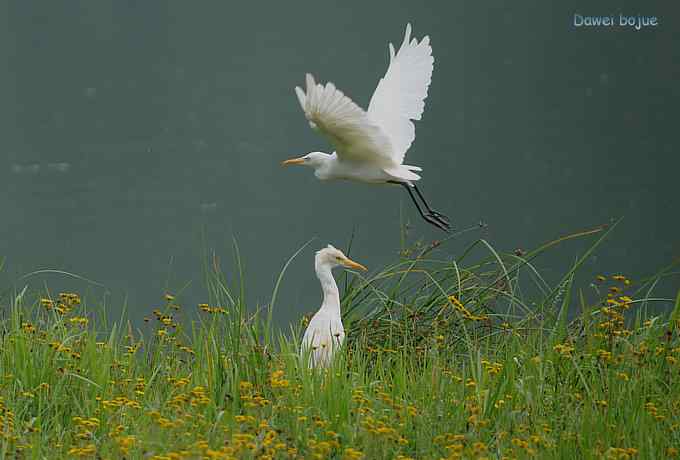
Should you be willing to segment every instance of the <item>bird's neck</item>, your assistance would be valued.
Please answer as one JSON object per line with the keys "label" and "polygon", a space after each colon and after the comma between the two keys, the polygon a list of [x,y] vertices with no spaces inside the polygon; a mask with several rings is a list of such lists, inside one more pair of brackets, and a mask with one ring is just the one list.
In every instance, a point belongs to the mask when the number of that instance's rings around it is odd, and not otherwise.
{"label": "bird's neck", "polygon": [[321,309],[335,316],[340,317],[340,304],[339,291],[330,269],[327,265],[316,265],[316,270],[317,276],[320,282],[323,293],[323,301]]}
{"label": "bird's neck", "polygon": [[321,162],[315,167],[315,171],[314,173],[317,178],[321,180],[327,180],[333,178],[333,172],[336,168],[337,160],[337,156],[335,152],[332,154],[324,154],[325,156],[322,162]]}

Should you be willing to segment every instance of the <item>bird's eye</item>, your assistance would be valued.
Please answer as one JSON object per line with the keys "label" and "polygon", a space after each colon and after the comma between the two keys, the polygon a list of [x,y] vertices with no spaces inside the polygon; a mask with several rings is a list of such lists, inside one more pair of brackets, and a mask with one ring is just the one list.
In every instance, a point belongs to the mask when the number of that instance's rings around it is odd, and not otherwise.
{"label": "bird's eye", "polygon": [[336,256],[336,260],[340,261],[343,259],[339,256]]}

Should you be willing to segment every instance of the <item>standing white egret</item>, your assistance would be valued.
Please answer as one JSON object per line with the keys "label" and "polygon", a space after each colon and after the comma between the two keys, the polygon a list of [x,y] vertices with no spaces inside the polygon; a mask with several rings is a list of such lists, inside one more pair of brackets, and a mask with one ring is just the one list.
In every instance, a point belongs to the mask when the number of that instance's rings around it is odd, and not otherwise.
{"label": "standing white egret", "polygon": [[[316,177],[321,180],[342,179],[381,184],[388,183],[397,184],[405,187],[423,219],[445,231],[450,229],[448,218],[430,207],[415,184],[421,177],[413,171],[421,171],[420,167],[403,164],[404,157],[415,138],[415,127],[412,120],[420,120],[431,79],[434,59],[427,35],[420,42],[410,38],[411,27],[408,23],[403,43],[396,53],[393,45],[389,43],[390,61],[386,74],[379,82],[366,112],[329,82],[325,85],[315,83],[312,74],[306,74],[306,94],[299,86],[294,89],[310,126],[326,137],[337,150],[331,154],[312,152],[302,157],[285,160],[282,165],[306,165],[314,168]],[[411,189],[415,191],[424,204],[425,210],[421,208]]]}
{"label": "standing white egret", "polygon": [[310,321],[302,339],[301,355],[310,355],[310,367],[325,367],[329,365],[335,352],[343,342],[345,335],[341,317],[339,290],[331,272],[333,268],[339,266],[366,271],[366,267],[349,259],[339,250],[330,245],[316,252],[315,261],[315,270],[323,291],[323,301],[320,308]]}

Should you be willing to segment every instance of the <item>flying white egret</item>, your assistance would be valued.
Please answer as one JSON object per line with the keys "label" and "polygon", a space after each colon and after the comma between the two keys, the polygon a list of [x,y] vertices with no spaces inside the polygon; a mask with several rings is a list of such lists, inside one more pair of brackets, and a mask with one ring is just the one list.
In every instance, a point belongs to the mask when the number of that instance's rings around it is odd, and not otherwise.
{"label": "flying white egret", "polygon": [[366,267],[349,259],[339,250],[330,245],[316,252],[315,261],[315,270],[323,291],[323,301],[320,308],[310,321],[302,339],[301,354],[310,357],[310,367],[325,367],[329,365],[335,352],[343,342],[345,335],[341,317],[339,291],[331,271],[335,267],[339,266],[366,271]]}
{"label": "flying white egret", "polygon": [[[300,104],[311,127],[325,136],[336,149],[332,154],[313,152],[301,157],[283,161],[283,165],[305,165],[314,168],[316,177],[321,180],[343,179],[378,184],[390,183],[404,186],[422,217],[428,222],[446,231],[450,229],[448,217],[432,209],[414,183],[421,177],[413,171],[422,171],[420,167],[403,164],[405,155],[415,138],[415,127],[412,120],[420,120],[431,79],[434,59],[427,35],[419,43],[415,38],[411,40],[411,25],[407,24],[403,43],[396,53],[393,44],[389,44],[390,62],[385,75],[379,82],[366,112],[329,82],[324,85],[315,83],[312,74],[306,74],[306,93],[299,87],[295,88]],[[413,193],[412,188],[423,202],[425,210],[422,209]]]}

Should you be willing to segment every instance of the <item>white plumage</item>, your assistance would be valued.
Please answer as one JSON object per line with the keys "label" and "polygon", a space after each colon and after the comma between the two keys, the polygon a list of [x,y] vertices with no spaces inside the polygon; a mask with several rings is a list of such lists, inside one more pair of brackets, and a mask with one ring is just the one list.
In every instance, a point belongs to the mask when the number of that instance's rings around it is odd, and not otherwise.
{"label": "white plumage", "polygon": [[[306,92],[299,87],[294,88],[300,104],[311,127],[326,137],[337,151],[326,159],[326,165],[318,164],[323,168],[320,179],[351,179],[367,182],[414,181],[421,177],[411,171],[420,171],[419,167],[402,165],[405,154],[415,138],[415,128],[412,120],[420,120],[424,107],[424,102],[431,79],[434,59],[428,36],[419,41],[410,38],[412,25],[408,24],[403,42],[397,53],[390,42],[390,63],[384,77],[379,82],[366,112],[329,81],[325,86],[315,82],[311,74],[306,75]],[[359,170],[363,169],[371,170],[368,174]]]}
{"label": "white plumage", "polygon": [[420,120],[424,109],[432,74],[434,61],[428,35],[419,42],[415,39],[410,39],[411,27],[408,23],[403,43],[395,56],[394,46],[390,42],[390,64],[385,75],[379,82],[369,104],[368,111],[369,118],[376,121],[389,138],[392,144],[392,155],[396,163],[402,163],[405,155],[415,138],[415,126],[411,120]]}
{"label": "white plumage", "polygon": [[306,75],[307,92],[305,94],[299,86],[295,88],[299,100],[311,127],[317,130],[329,140],[336,148],[340,155],[340,159],[355,162],[371,162],[389,164],[393,163],[391,142],[378,124],[372,121],[367,113],[346,96],[330,82],[324,86],[315,82],[311,74]]}
{"label": "white plumage", "polygon": [[347,258],[340,250],[330,245],[317,252],[315,258],[315,270],[322,287],[323,300],[320,308],[310,321],[302,339],[301,353],[303,357],[309,356],[309,367],[326,367],[330,364],[335,353],[344,341],[345,335],[341,317],[339,292],[331,271],[334,267],[341,266],[366,271],[364,266]]}
{"label": "white plumage", "polygon": [[[424,109],[432,74],[434,60],[428,36],[419,41],[411,36],[411,25],[408,23],[402,44],[396,53],[393,45],[389,43],[390,61],[384,77],[380,79],[366,112],[332,83],[318,84],[310,73],[306,75],[306,90],[296,86],[295,92],[310,126],[328,139],[335,149],[334,153],[312,152],[304,156],[284,161],[284,165],[300,164],[312,167],[320,180],[344,179],[370,183],[396,183],[406,186],[422,217],[429,222],[445,230],[449,229],[448,218],[429,207],[414,183],[421,178],[415,171],[421,171],[420,167],[403,164],[405,156],[415,138],[415,128],[413,120],[420,120]],[[425,205],[427,213],[423,212],[411,191],[412,186]]]}

